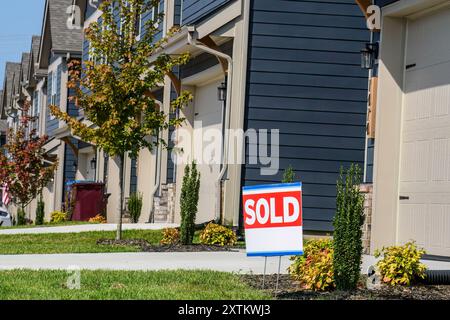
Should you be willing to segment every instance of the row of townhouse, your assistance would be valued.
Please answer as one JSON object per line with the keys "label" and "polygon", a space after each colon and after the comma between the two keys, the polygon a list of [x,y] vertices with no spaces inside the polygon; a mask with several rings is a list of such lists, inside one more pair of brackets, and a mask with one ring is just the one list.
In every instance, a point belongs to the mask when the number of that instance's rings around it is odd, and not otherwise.
{"label": "row of townhouse", "polygon": [[[171,146],[183,144],[183,153],[160,148],[152,151],[142,150],[137,159],[126,158],[125,197],[136,191],[143,194],[142,222],[180,222],[179,196],[185,163],[180,158],[199,161],[201,183],[197,222],[201,223],[215,219],[242,228],[241,186],[280,182],[284,169],[292,165],[298,180],[303,181],[303,208],[304,230],[309,233],[331,233],[335,210],[336,182],[340,167],[355,163],[363,167],[367,194],[366,223],[365,230],[371,251],[382,246],[414,239],[432,255],[450,255],[450,154],[449,89],[450,34],[446,26],[450,19],[449,1],[439,0],[307,0],[161,0],[159,8],[141,17],[143,22],[157,12],[164,12],[164,21],[159,27],[162,36],[175,25],[181,28],[162,49],[167,54],[192,53],[188,64],[176,69],[154,93],[165,111],[170,115],[170,103],[182,89],[188,89],[195,95],[192,103],[175,116],[187,118],[182,128],[166,130],[162,135]],[[74,58],[90,59],[89,44],[83,37],[82,29],[66,29],[66,8],[73,4],[80,6],[84,29],[102,17],[94,1],[47,0],[41,35],[34,38],[28,64],[28,84],[25,91],[33,102],[33,112],[40,117],[39,132],[48,134],[51,138],[46,147],[50,159],[57,157],[60,162],[54,180],[45,190],[46,212],[61,208],[67,181],[75,179],[106,182],[109,195],[107,217],[110,222],[117,221],[119,204],[118,161],[105,155],[102,151],[73,135],[66,125],[51,117],[47,106],[52,102],[88,123],[79,109],[67,100],[67,61]],[[26,58],[19,64],[8,64],[3,89],[2,118],[14,113],[14,74],[26,64]],[[201,132],[227,129],[246,131],[246,139],[231,134],[215,148],[202,148],[209,139]],[[366,19],[372,3],[381,7],[381,25],[372,32],[367,28]],[[361,68],[361,51],[365,47],[376,63],[369,70]],[[228,160],[223,163],[204,163],[200,160],[217,157],[216,150]],[[239,153],[239,146],[241,142],[244,152],[244,163],[230,159],[233,153]]]}

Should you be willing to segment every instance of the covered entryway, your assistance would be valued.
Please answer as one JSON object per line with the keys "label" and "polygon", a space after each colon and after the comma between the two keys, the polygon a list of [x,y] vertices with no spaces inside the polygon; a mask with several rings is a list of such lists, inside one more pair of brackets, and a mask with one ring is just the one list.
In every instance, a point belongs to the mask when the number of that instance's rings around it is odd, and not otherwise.
{"label": "covered entryway", "polygon": [[433,13],[407,20],[403,108],[402,115],[399,184],[399,198],[397,227],[398,233],[397,238],[400,243],[415,239],[429,254],[450,256],[450,65],[450,8],[445,8]]}

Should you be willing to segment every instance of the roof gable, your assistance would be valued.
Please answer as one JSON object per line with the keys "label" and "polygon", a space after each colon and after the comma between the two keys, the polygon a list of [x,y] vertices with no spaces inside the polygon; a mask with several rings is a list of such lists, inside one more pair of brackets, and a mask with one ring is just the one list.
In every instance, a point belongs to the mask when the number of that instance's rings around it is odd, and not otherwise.
{"label": "roof gable", "polygon": [[73,0],[46,0],[39,53],[39,69],[46,69],[48,66],[48,62],[52,52],[63,53],[71,52],[72,53],[81,54],[82,48],[82,42],[83,30],[75,28],[71,29],[67,27],[67,17],[68,19],[67,9],[73,4]]}

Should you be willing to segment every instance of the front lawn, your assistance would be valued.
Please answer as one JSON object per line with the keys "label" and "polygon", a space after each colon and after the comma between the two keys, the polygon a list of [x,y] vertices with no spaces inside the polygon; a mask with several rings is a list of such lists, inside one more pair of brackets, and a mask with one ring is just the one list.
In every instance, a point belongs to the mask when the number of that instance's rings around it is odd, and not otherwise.
{"label": "front lawn", "polygon": [[25,229],[34,228],[55,227],[67,226],[78,225],[97,224],[99,223],[95,223],[86,221],[63,221],[65,222],[57,223],[51,223],[47,222],[42,225],[37,225],[33,224],[29,225],[17,225],[9,227],[0,227],[0,230],[9,229]]}
{"label": "front lawn", "polygon": [[242,281],[240,276],[229,273],[210,271],[154,271],[150,272],[138,271],[81,271],[80,284],[80,289],[68,289],[67,284],[69,274],[65,271],[47,271],[14,270],[10,271],[0,271],[0,300],[17,299],[122,299],[184,299],[207,300],[216,299],[220,300],[239,299],[270,299],[270,295],[251,287]]}
{"label": "front lawn", "polygon": [[[0,254],[43,254],[66,253],[90,253],[113,252],[137,252],[141,251],[140,247],[127,245],[121,246],[116,246],[97,245],[98,239],[114,239],[116,231],[96,231],[94,232],[66,233],[27,234],[4,235],[0,235]],[[142,239],[146,240],[151,244],[158,244],[162,238],[162,230],[123,230],[123,239]]]}

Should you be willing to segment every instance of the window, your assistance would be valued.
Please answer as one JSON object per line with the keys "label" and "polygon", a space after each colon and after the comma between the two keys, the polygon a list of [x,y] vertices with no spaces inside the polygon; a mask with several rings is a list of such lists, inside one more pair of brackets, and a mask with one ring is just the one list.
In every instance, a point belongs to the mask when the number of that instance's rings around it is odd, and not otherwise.
{"label": "window", "polygon": [[158,14],[161,13],[161,4],[162,3],[158,2],[158,5],[152,9],[152,18],[155,28],[158,28],[159,26],[159,18]]}
{"label": "window", "polygon": [[[51,75],[51,90],[50,95],[51,93],[50,102],[52,105],[56,105],[57,97],[57,72],[53,72]],[[54,115],[50,113],[50,118],[51,120],[55,119],[55,117]]]}

